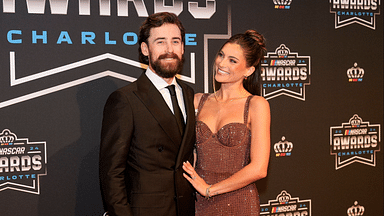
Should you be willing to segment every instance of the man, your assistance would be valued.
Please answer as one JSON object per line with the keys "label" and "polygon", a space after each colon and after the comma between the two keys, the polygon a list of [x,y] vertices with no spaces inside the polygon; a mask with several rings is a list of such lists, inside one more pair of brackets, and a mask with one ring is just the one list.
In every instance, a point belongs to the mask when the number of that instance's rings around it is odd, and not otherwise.
{"label": "man", "polygon": [[[193,102],[194,93],[192,89],[174,77],[181,72],[183,64],[185,30],[175,14],[167,13],[160,13],[149,16],[140,28],[139,41],[140,46],[139,50],[141,62],[149,65],[148,69],[135,82],[112,93],[106,102],[102,126],[100,156],[100,178],[102,194],[105,208],[109,215],[140,215],[151,216],[155,215],[178,216],[194,215],[194,190],[189,183],[183,176],[182,162],[193,161],[193,146],[195,142],[195,122]],[[175,93],[168,89],[170,84],[175,85]]]}

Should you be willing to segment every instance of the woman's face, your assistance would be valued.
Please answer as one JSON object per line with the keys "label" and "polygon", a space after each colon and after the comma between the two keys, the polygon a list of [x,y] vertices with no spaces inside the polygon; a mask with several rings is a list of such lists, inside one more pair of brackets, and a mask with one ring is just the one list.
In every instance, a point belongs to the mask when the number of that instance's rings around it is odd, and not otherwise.
{"label": "woman's face", "polygon": [[215,77],[216,81],[222,83],[222,84],[227,83],[231,83],[242,82],[245,77],[251,75],[254,70],[251,69],[254,67],[246,67],[246,61],[245,56],[243,50],[240,45],[232,43],[227,43],[219,52],[215,61],[215,68],[216,72]]}

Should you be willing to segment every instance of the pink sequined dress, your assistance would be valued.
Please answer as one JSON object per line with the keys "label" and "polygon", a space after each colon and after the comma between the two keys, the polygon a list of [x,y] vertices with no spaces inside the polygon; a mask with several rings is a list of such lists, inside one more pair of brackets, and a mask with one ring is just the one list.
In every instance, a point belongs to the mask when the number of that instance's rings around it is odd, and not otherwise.
{"label": "pink sequined dress", "polygon": [[[229,123],[219,129],[217,133],[213,133],[207,125],[203,122],[198,120],[198,116],[209,94],[204,94],[200,101],[198,109],[196,127],[196,145],[198,157],[196,167],[196,172],[205,180],[207,184],[214,184],[228,178],[248,164],[250,160],[251,131],[247,127],[247,123],[249,106],[249,102],[252,96],[249,96],[246,101],[244,111],[244,123]],[[226,215],[224,216],[235,215],[260,215],[260,205],[258,193],[256,185],[253,183],[245,187],[231,192],[212,197],[208,200],[204,197],[198,194],[196,204],[196,215],[213,216]]]}

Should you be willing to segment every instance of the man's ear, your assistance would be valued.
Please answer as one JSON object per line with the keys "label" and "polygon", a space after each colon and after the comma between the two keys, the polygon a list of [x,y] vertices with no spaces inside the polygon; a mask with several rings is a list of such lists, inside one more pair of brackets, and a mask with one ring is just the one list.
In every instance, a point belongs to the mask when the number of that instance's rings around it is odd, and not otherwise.
{"label": "man's ear", "polygon": [[144,56],[149,56],[148,44],[144,42],[142,42],[141,45],[141,51]]}

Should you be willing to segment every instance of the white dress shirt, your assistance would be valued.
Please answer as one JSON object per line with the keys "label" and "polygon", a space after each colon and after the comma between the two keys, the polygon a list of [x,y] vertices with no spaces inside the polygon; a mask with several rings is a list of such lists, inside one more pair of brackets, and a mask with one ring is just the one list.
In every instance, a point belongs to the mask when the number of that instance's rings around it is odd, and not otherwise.
{"label": "white dress shirt", "polygon": [[[173,108],[171,97],[169,90],[166,88],[169,84],[161,77],[157,75],[157,74],[150,70],[149,66],[145,73],[145,74],[162,95],[166,103],[172,112],[173,113],[174,113]],[[181,86],[178,85],[175,78],[174,77],[171,84],[174,84],[175,86],[176,95],[178,102],[180,108],[184,118],[184,122],[186,122],[186,113],[183,96],[182,90]]]}

